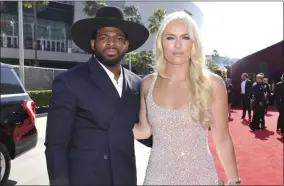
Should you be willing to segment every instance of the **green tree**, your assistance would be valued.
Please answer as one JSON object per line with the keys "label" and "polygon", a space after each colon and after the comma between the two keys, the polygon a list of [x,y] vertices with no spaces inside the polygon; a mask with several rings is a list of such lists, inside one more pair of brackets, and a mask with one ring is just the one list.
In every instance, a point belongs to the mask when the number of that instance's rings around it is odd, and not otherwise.
{"label": "green tree", "polygon": [[85,5],[83,9],[84,13],[89,16],[91,17],[95,16],[97,12],[101,7],[106,6],[108,5],[104,2],[98,1],[85,1],[84,3]]}
{"label": "green tree", "polygon": [[33,8],[34,21],[33,28],[34,35],[33,40],[33,46],[35,53],[34,66],[38,66],[39,65],[37,59],[37,9],[41,8],[48,5],[49,3],[49,1],[42,0],[44,1],[23,1],[23,6],[26,8]]}
{"label": "green tree", "polygon": [[137,7],[133,5],[128,6],[124,7],[123,11],[125,15],[127,20],[130,21],[137,22],[135,23],[143,24],[142,22],[142,18]]}
{"label": "green tree", "polygon": [[126,63],[129,64],[131,57],[131,63],[135,69],[136,69],[138,73],[147,73],[153,70],[152,66],[153,68],[154,57],[153,53],[150,49],[149,51],[134,52],[128,53],[126,55]]}
{"label": "green tree", "polygon": [[208,69],[212,72],[222,77],[226,77],[226,72],[220,69],[220,68],[215,62],[212,58],[211,56],[206,56],[206,61],[205,63]]}
{"label": "green tree", "polygon": [[160,8],[156,9],[154,9],[153,15],[148,19],[149,23],[148,28],[151,34],[153,34],[157,33],[157,30],[158,32],[160,26],[163,19],[166,14],[166,9]]}
{"label": "green tree", "polygon": [[214,61],[211,56],[206,56],[206,60],[205,63],[207,67],[210,71],[215,72],[219,69],[219,67]]}

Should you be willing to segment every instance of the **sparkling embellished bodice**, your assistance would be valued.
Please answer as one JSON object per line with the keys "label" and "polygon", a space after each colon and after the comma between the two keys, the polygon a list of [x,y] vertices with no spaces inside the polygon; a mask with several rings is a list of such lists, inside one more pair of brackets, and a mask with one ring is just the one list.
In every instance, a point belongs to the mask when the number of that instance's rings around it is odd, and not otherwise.
{"label": "sparkling embellished bodice", "polygon": [[152,129],[153,135],[153,145],[151,153],[144,183],[146,185],[209,185],[216,184],[218,181],[217,175],[212,157],[208,145],[208,131],[201,124],[194,122],[189,114],[189,108],[179,110],[175,110],[164,108],[156,104],[153,98],[153,89],[158,75],[155,75],[148,92],[146,101],[147,105],[147,112],[149,123]]}

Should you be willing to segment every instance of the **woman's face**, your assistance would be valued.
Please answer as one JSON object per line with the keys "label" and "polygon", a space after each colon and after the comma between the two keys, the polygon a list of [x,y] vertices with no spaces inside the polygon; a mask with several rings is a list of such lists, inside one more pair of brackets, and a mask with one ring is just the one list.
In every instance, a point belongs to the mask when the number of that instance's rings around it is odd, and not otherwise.
{"label": "woman's face", "polygon": [[174,65],[180,65],[185,63],[189,63],[190,57],[191,59],[191,54],[193,43],[193,42],[189,36],[188,30],[188,26],[186,24],[183,20],[174,20],[167,25],[162,35],[162,45],[164,56],[167,62],[168,62]]}

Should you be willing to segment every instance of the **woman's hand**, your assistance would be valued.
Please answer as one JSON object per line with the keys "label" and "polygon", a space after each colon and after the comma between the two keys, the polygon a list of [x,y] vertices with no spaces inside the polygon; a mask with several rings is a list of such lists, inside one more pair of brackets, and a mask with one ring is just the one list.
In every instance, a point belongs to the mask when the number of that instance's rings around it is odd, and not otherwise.
{"label": "woman's hand", "polygon": [[150,138],[151,134],[151,130],[149,126],[149,125],[142,124],[136,123],[135,124],[135,125],[133,129],[134,137],[137,140],[141,140]]}
{"label": "woman's hand", "polygon": [[133,131],[135,139],[139,140],[146,139],[150,138],[152,134],[151,128],[149,124],[147,116],[146,99],[149,89],[150,85],[153,80],[153,75],[149,75],[143,79],[141,84],[140,93],[140,102],[139,119],[139,123],[136,123],[134,126]]}

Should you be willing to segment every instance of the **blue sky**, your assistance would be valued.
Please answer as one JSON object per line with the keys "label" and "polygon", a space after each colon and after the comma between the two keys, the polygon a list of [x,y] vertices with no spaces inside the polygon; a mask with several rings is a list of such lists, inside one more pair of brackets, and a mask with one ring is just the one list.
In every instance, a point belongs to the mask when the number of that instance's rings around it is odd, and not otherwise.
{"label": "blue sky", "polygon": [[221,55],[225,55],[231,57],[241,58],[274,44],[283,40],[283,2],[194,2],[203,12],[204,16],[204,24],[201,31],[206,53],[210,54],[214,48],[218,50]]}

